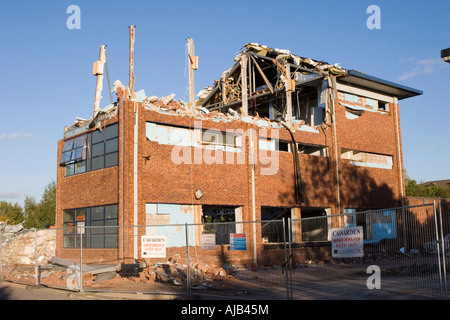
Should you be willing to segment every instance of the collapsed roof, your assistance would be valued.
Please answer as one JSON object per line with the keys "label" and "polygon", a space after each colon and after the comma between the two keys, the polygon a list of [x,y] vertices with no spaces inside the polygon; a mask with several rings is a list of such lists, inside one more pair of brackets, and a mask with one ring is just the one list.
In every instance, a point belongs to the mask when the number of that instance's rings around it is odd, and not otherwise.
{"label": "collapsed roof", "polygon": [[[200,91],[196,103],[194,116],[200,117],[215,118],[226,121],[233,120],[241,120],[261,123],[261,118],[270,126],[277,126],[278,121],[287,121],[294,125],[294,131],[300,127],[315,131],[316,127],[326,120],[325,108],[326,98],[325,92],[328,87],[327,81],[329,77],[334,77],[344,79],[346,84],[369,88],[394,95],[401,99],[422,94],[421,91],[376,78],[354,70],[343,69],[337,64],[331,64],[291,54],[289,50],[275,49],[255,43],[249,43],[242,47],[240,53],[234,58],[235,64],[210,86]],[[144,90],[136,92],[132,86],[130,95],[130,88],[124,86],[117,80],[114,84],[114,90],[128,91],[128,99],[140,102],[148,109],[160,112],[181,115],[193,115],[189,104],[181,100],[175,101],[174,94],[162,98],[146,96]],[[76,134],[93,127],[117,114],[117,103],[113,103],[103,109],[96,111],[90,120],[77,118],[73,126],[65,128],[65,137]],[[242,78],[243,73],[248,76]]]}

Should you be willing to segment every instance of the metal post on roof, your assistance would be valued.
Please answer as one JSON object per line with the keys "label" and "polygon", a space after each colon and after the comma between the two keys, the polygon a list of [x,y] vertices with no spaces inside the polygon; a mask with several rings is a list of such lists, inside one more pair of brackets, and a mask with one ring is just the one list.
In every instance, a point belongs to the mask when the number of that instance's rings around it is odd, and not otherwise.
{"label": "metal post on roof", "polygon": [[247,70],[247,55],[243,54],[240,61],[241,67],[241,78],[242,96],[242,100],[241,98],[242,104],[242,115],[244,116],[248,116],[248,97]]}
{"label": "metal post on roof", "polygon": [[131,25],[129,27],[129,82],[128,87],[129,93],[129,97],[134,98],[134,84],[135,80],[134,73],[134,53],[135,33],[135,27],[137,26]]}
{"label": "metal post on roof", "polygon": [[195,91],[194,74],[194,70],[198,70],[198,57],[195,56],[195,52],[193,40],[192,38],[187,38],[188,44],[188,52],[189,74],[189,102],[191,109],[191,114],[195,114],[196,101],[195,100]]}
{"label": "metal post on roof", "polygon": [[101,45],[100,47],[100,51],[99,60],[95,62],[94,61],[93,72],[93,76],[97,76],[97,80],[95,93],[94,108],[94,116],[100,111],[101,92],[103,88],[103,75],[104,67],[106,60],[106,55],[105,53],[106,45]]}
{"label": "metal post on roof", "polygon": [[285,83],[286,91],[286,115],[285,120],[286,118],[286,122],[290,127],[292,124],[292,92],[295,91],[295,84],[290,77],[290,65],[286,63],[285,67],[286,73]]}

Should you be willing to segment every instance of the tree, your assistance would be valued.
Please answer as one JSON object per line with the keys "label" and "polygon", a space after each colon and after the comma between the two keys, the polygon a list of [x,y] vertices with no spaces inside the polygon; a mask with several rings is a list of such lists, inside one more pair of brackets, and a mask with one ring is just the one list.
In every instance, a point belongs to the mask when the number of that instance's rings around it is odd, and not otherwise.
{"label": "tree", "polygon": [[34,198],[26,196],[24,204],[25,217],[24,228],[43,228],[47,225],[52,225],[55,223],[56,201],[56,183],[53,181],[46,186],[40,202],[38,204]]}
{"label": "tree", "polygon": [[419,184],[414,180],[405,175],[405,180],[406,196],[415,197],[443,198],[450,198],[450,187],[445,188],[443,187],[439,187],[435,185],[431,185],[425,186]]}
{"label": "tree", "polygon": [[13,204],[5,201],[0,201],[0,221],[4,221],[8,223],[9,224],[17,224],[22,223],[24,219],[24,215],[22,207],[17,203]]}

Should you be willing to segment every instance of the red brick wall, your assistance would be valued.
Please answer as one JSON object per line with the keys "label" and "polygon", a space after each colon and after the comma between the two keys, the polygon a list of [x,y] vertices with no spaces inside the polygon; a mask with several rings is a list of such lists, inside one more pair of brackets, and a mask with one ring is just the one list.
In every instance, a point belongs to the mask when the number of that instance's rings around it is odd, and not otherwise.
{"label": "red brick wall", "polygon": [[[118,114],[112,121],[120,121],[119,166],[63,178],[63,168],[58,167],[57,193],[58,227],[62,227],[62,213],[64,209],[115,203],[119,203],[119,226],[129,226],[134,224],[134,182],[133,178],[134,144],[134,111],[138,109],[138,225],[145,225],[145,204],[151,202],[159,203],[233,205],[243,206],[243,221],[252,221],[251,176],[251,164],[174,164],[171,159],[172,146],[162,145],[146,139],[146,121],[192,127],[195,121],[187,116],[168,115],[145,109],[142,104],[124,100],[120,102]],[[367,112],[357,119],[350,120],[345,117],[345,107],[337,106],[336,112],[338,148],[340,207],[365,208],[392,207],[400,204],[400,180],[396,134],[396,117],[392,110],[388,115]],[[300,155],[301,176],[305,202],[301,206],[314,207],[330,207],[333,213],[337,213],[336,154],[334,146],[334,128],[325,126],[317,133],[297,131],[293,134],[297,142],[328,145],[328,157]],[[256,212],[258,221],[261,206],[295,206],[294,169],[292,153],[279,152],[279,172],[275,175],[260,175],[261,164],[255,165]],[[340,148],[345,148],[392,155],[394,165],[392,170],[353,166],[340,158]],[[202,121],[202,128],[219,130],[255,128],[258,135],[265,136],[272,134],[244,122],[217,122],[210,119]],[[119,250],[103,250],[89,249],[87,255],[107,260],[122,256],[121,234],[119,234]],[[133,256],[133,228],[125,228],[124,257],[130,260]],[[286,128],[279,131],[279,139],[292,140]],[[200,188],[205,194],[199,201],[194,198],[194,192]],[[60,156],[63,142],[58,143],[58,161]],[[59,253],[71,253],[58,247]],[[249,153],[247,140],[245,154]],[[252,248],[251,238],[247,247]],[[257,242],[261,241],[258,230]],[[143,158],[150,155],[148,162]]]}

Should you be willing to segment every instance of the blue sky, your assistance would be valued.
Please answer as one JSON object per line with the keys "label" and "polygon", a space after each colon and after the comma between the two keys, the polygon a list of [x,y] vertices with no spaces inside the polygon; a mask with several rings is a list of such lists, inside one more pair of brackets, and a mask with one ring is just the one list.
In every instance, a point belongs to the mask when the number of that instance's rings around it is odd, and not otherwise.
{"label": "blue sky", "polygon": [[[98,59],[100,45],[105,44],[111,83],[118,79],[124,84],[128,85],[128,25],[136,25],[135,62],[136,90],[145,89],[147,96],[155,95],[160,97],[175,93],[177,99],[188,101],[186,61],[186,38],[193,37],[195,45],[195,52],[199,57],[199,68],[195,74],[196,93],[208,86],[233,64],[233,58],[245,43],[254,42],[275,48],[288,49],[294,54],[328,62],[423,91],[424,95],[400,101],[401,130],[403,141],[404,163],[408,175],[419,182],[433,180],[450,179],[450,152],[449,139],[450,117],[450,64],[444,63],[440,57],[440,50],[450,47],[450,1],[348,1],[302,1],[298,0],[272,1],[172,1],[81,1],[23,1],[1,1],[0,8],[0,95],[0,200],[22,203],[26,195],[40,199],[46,185],[56,179],[57,157],[57,141],[63,137],[64,127],[72,125],[76,117],[87,118],[92,116],[96,78],[92,74],[92,63]],[[370,5],[377,5],[381,11],[381,29],[367,29],[366,22],[371,14],[365,12]],[[80,29],[68,29],[66,23],[71,14],[66,12],[70,4],[80,7]],[[101,108],[109,104],[109,94],[104,89]]]}

